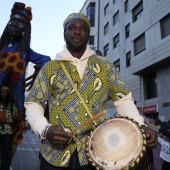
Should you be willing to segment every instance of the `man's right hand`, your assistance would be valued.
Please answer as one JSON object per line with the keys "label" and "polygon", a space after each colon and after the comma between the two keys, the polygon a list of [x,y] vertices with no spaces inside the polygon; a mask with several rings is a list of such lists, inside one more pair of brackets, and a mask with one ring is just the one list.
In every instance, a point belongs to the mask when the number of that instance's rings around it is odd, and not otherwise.
{"label": "man's right hand", "polygon": [[61,127],[62,126],[57,125],[54,125],[50,126],[47,132],[46,137],[46,138],[51,144],[56,145],[60,147],[62,147],[66,145],[67,143],[68,145],[69,140],[73,138],[74,135],[70,133],[64,131]]}

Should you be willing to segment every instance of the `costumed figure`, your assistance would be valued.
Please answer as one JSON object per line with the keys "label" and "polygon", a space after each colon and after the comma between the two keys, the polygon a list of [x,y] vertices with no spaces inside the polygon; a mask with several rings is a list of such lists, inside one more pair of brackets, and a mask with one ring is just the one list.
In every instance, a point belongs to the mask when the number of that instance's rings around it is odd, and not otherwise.
{"label": "costumed figure", "polygon": [[[0,87],[1,89],[4,85],[11,89],[11,96],[14,103],[17,107],[22,120],[20,124],[19,128],[16,132],[14,139],[14,143],[18,144],[21,142],[22,138],[23,131],[25,127],[25,120],[24,99],[25,87],[30,86],[30,88],[32,84],[41,67],[45,65],[45,63],[52,59],[48,56],[46,56],[35,52],[30,48],[31,34],[31,24],[32,16],[31,7],[25,7],[25,3],[15,2],[11,10],[11,13],[9,21],[6,26],[2,35],[0,39]],[[25,75],[28,62],[31,62],[35,64],[35,73],[26,80],[32,80],[25,84]]]}

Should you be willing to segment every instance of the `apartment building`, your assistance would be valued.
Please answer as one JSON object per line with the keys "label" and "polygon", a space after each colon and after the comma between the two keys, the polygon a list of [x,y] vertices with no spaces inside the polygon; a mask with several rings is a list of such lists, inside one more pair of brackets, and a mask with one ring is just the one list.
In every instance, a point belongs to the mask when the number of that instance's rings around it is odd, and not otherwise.
{"label": "apartment building", "polygon": [[115,66],[117,70],[125,81],[132,92],[134,98],[137,102],[137,106],[139,111],[147,116],[155,118],[163,118],[170,119],[170,45],[170,0],[86,0],[81,10],[88,18],[92,24],[92,28],[89,43],[92,48],[100,50],[103,54],[103,56],[109,59]]}

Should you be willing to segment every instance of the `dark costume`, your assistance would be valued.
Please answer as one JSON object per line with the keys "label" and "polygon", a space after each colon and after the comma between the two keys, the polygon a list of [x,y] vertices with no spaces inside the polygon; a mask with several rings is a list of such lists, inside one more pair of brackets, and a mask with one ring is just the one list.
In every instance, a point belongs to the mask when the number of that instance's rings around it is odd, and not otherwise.
{"label": "dark costume", "polygon": [[[25,9],[25,4],[17,2],[15,2],[11,11],[11,16],[9,22],[5,28],[0,40],[0,88],[4,86],[4,85],[10,88],[10,95],[13,103],[12,104],[16,106],[21,118],[20,120],[13,124],[12,131],[13,135],[12,136],[13,145],[11,145],[12,149],[12,154],[11,159],[15,152],[17,144],[20,144],[23,137],[23,132],[25,128],[25,120],[24,101],[25,95],[24,97],[25,89],[24,91],[26,67],[29,61],[41,67],[44,66],[47,61],[51,60],[49,56],[42,55],[37,53],[30,49],[31,29],[31,24],[30,22],[32,19],[31,7],[26,7]],[[1,147],[0,153],[3,154],[3,148]]]}
{"label": "dark costume", "polygon": [[9,88],[5,87],[1,88],[1,95],[5,92],[6,96],[5,98],[2,98],[2,96],[0,96],[0,142],[1,150],[0,154],[1,160],[0,158],[1,163],[0,168],[1,170],[5,170],[10,168],[11,161],[12,155],[12,151],[13,135],[15,130],[14,126],[16,126],[19,119],[20,117],[17,108],[9,96]]}
{"label": "dark costume", "polygon": [[4,85],[9,86],[12,91],[12,95],[13,99],[18,107],[19,113],[22,114],[24,110],[24,92],[22,86],[24,85],[25,77],[25,73],[27,64],[29,61],[35,64],[38,64],[42,66],[48,61],[50,60],[50,57],[39,54],[30,49],[30,51],[28,55],[24,52],[18,52],[17,49],[18,45],[16,41],[12,46],[7,47],[5,50],[0,52],[0,88]]}

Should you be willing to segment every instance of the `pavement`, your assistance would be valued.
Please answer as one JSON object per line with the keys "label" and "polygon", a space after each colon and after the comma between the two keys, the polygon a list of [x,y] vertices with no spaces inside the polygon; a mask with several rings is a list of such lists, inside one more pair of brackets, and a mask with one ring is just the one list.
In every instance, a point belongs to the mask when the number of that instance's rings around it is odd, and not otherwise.
{"label": "pavement", "polygon": [[41,169],[39,167],[40,163],[39,158],[39,147],[41,143],[41,140],[38,135],[37,135],[30,130],[26,130],[23,136],[23,140],[22,140],[21,144],[18,145],[17,148],[16,152],[12,161],[11,168],[10,170],[37,170]]}

